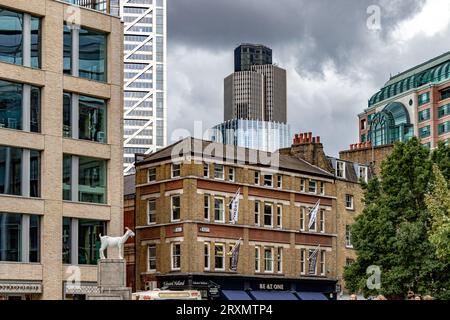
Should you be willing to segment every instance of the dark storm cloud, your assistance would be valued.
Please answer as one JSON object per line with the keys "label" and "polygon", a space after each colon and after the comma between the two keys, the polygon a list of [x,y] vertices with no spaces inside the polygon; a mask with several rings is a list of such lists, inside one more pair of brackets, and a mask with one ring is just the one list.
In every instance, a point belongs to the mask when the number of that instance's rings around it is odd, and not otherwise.
{"label": "dark storm cloud", "polygon": [[367,34],[371,32],[366,26],[368,6],[376,4],[381,7],[382,38],[400,21],[409,17],[419,10],[424,0],[379,1],[375,0],[216,0],[170,0],[168,10],[170,16],[168,31],[172,45],[185,45],[213,51],[230,51],[241,42],[263,43],[274,49],[275,61],[278,53],[296,45],[293,53],[298,57],[297,71],[304,75],[308,72],[321,73],[325,61],[333,61],[337,68],[343,70],[349,66],[353,55],[365,50],[364,46],[368,40]]}

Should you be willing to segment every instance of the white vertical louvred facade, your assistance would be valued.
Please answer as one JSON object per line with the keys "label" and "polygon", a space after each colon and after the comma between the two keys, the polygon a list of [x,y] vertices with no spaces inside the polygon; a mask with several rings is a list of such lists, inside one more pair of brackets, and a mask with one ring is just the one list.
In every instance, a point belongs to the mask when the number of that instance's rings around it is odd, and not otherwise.
{"label": "white vertical louvred facade", "polygon": [[167,143],[167,122],[166,69],[167,27],[166,0],[120,0],[120,15],[124,24],[124,154],[124,174],[130,174],[134,172],[134,153],[140,153],[150,154],[164,147]]}

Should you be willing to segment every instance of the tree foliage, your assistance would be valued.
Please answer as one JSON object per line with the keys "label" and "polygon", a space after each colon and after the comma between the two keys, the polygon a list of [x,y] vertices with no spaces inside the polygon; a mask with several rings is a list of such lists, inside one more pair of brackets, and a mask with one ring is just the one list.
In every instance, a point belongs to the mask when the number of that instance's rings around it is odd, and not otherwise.
{"label": "tree foliage", "polygon": [[436,248],[436,254],[438,258],[444,261],[450,262],[450,190],[449,185],[443,174],[436,164],[433,168],[434,180],[432,184],[431,191],[426,197],[426,204],[431,216],[431,229],[429,232],[429,240]]}
{"label": "tree foliage", "polygon": [[[429,294],[435,297],[450,298],[450,263],[437,258],[435,245],[428,238],[431,227],[431,216],[425,200],[430,190],[433,179],[432,163],[445,170],[450,174],[450,159],[446,158],[450,153],[449,148],[442,145],[431,155],[429,151],[421,145],[417,137],[406,142],[400,142],[396,143],[392,152],[382,163],[380,177],[372,179],[367,185],[364,196],[365,207],[362,214],[355,219],[355,223],[351,229],[353,245],[357,252],[357,260],[345,270],[344,277],[348,289],[355,292],[362,291],[365,296],[381,294],[391,298],[404,298],[409,290],[425,295]],[[381,289],[369,289],[366,284],[367,277],[366,270],[370,265],[375,265],[381,268]]]}

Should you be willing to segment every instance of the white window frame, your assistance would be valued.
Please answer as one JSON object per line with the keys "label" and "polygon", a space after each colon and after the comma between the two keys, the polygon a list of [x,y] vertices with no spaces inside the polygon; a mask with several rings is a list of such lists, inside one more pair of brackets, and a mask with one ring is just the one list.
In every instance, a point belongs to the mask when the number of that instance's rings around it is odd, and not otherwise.
{"label": "white window frame", "polygon": [[281,229],[282,228],[283,212],[283,206],[282,204],[278,204],[276,210],[277,210],[276,215],[276,224],[277,228]]}
{"label": "white window frame", "polygon": [[[181,243],[179,242],[172,242],[171,245],[171,270],[173,271],[177,271],[181,269]],[[176,246],[178,245],[180,249],[179,258],[179,267],[174,267],[174,263],[175,261],[174,256],[175,246]]]}
{"label": "white window frame", "polygon": [[[155,198],[151,198],[147,200],[147,224],[150,225],[156,224],[156,203],[157,199]],[[155,218],[155,221],[151,222],[150,215],[150,202],[154,202],[155,206],[153,214]]]}
{"label": "white window frame", "polygon": [[[171,222],[177,222],[181,220],[181,196],[178,194],[174,195],[172,195],[170,199],[171,199]],[[178,219],[174,219],[174,203],[173,205],[174,198],[179,198],[180,203],[179,208],[179,213],[180,217]]]}
{"label": "white window frame", "polygon": [[[349,194],[346,194],[345,197],[345,203],[346,209],[350,210],[354,210],[354,196]],[[351,206],[348,206],[348,199],[350,199]]]}
{"label": "white window frame", "polygon": [[346,248],[353,248],[353,245],[351,240],[351,236],[350,225],[346,225],[345,228],[345,244]]}
{"label": "white window frame", "polygon": [[[174,163],[176,164],[171,164],[171,178],[176,178],[181,176],[181,164],[178,164]],[[179,172],[178,175],[175,175],[175,172]],[[176,169],[176,167],[179,167],[179,169]]]}
{"label": "white window frame", "polygon": [[[363,180],[366,184],[368,181],[368,167],[366,166],[358,166],[358,178]],[[363,169],[363,175],[362,177],[362,173],[361,171]]]}
{"label": "white window frame", "polygon": [[[224,180],[225,173],[224,171],[225,169],[223,164],[214,164],[214,179],[220,180]],[[221,173],[221,175],[217,175],[217,173]],[[217,170],[220,168],[221,168],[221,170]]]}
{"label": "white window frame", "polygon": [[[223,223],[225,223],[225,212],[226,214],[225,205],[225,198],[223,197],[214,196],[214,222]],[[221,200],[222,202],[222,219],[220,220],[216,219],[216,200]]]}
{"label": "white window frame", "polygon": [[321,233],[325,233],[325,225],[326,227],[325,220],[326,219],[325,210],[323,209],[319,209],[319,229]]}
{"label": "white window frame", "polygon": [[323,276],[326,274],[326,264],[325,266],[326,258],[326,254],[325,250],[320,250],[320,275]]}
{"label": "white window frame", "polygon": [[259,171],[255,171],[254,174],[254,184],[256,185],[260,185],[260,173]]}
{"label": "white window frame", "polygon": [[279,174],[278,176],[277,174],[277,187],[278,189],[282,189],[283,185],[283,176]]}
{"label": "white window frame", "polygon": [[[263,186],[268,187],[273,187],[273,175],[271,174],[264,174],[263,177]],[[269,178],[270,176],[270,180]],[[267,177],[267,181],[266,179]]]}
{"label": "white window frame", "polygon": [[277,247],[277,273],[283,273],[283,247]]}
{"label": "white window frame", "polygon": [[[211,243],[209,242],[204,242],[203,250],[204,252],[203,257],[204,255],[204,269],[205,271],[209,271],[211,267]],[[207,265],[205,265],[205,262],[207,262]]]}
{"label": "white window frame", "polygon": [[260,251],[260,246],[255,246],[255,272],[260,272],[261,268]]}
{"label": "white window frame", "polygon": [[321,195],[325,195],[325,182],[321,181],[317,182],[319,183],[319,194]]}
{"label": "white window frame", "polygon": [[301,231],[305,231],[306,208],[304,207],[300,207],[300,229]]}
{"label": "white window frame", "polygon": [[304,249],[300,249],[300,273],[301,275],[305,275],[306,273],[306,250]]}
{"label": "white window frame", "polygon": [[235,182],[235,172],[236,172],[234,167],[228,167],[228,180],[231,182]]}
{"label": "white window frame", "polygon": [[306,180],[305,178],[301,178],[300,181],[300,192],[305,192],[306,190]]}
{"label": "white window frame", "polygon": [[[274,261],[273,248],[271,247],[264,247],[264,273],[273,273],[274,271]],[[267,266],[266,262],[269,261],[270,263],[270,270],[267,270],[266,266]],[[270,252],[270,259],[267,259],[266,256],[266,252]]]}
{"label": "white window frame", "polygon": [[[337,160],[336,163],[336,177],[344,179],[346,178],[346,167],[345,162]],[[342,170],[340,170],[339,167],[341,164],[342,166]],[[342,176],[341,174],[340,176],[340,172],[342,171]]]}
{"label": "white window frame", "polygon": [[[203,216],[205,221],[210,221],[211,215],[211,195],[209,194],[204,194],[203,197]],[[205,213],[207,213],[207,217],[206,218]],[[207,207],[206,205],[207,203]]]}
{"label": "white window frame", "polygon": [[[225,244],[223,243],[215,243],[214,246],[214,270],[217,271],[225,271],[225,249]],[[216,263],[216,259],[217,257],[221,257],[222,259],[222,266],[221,268],[217,268]],[[218,247],[222,247],[222,255],[220,256],[216,254],[216,248]]]}
{"label": "white window frame", "polygon": [[[156,167],[152,167],[148,169],[147,177],[147,181],[150,182],[156,181],[156,179],[157,175],[156,170],[157,172]],[[151,174],[151,171],[154,170],[154,174],[155,175]],[[151,179],[151,177],[152,177],[154,176],[154,179]]]}
{"label": "white window frame", "polygon": [[[309,180],[308,187],[308,193],[315,194],[317,194],[317,189],[318,185],[317,187],[318,182],[315,180]],[[314,186],[314,191],[311,191],[311,186],[313,182]]]}
{"label": "white window frame", "polygon": [[[274,219],[273,220],[274,211],[274,207],[273,203],[264,203],[263,206],[263,226],[266,227],[272,227],[273,229],[273,225]],[[269,207],[271,207],[271,212],[270,217],[271,223],[270,225],[266,224],[266,206]]]}
{"label": "white window frame", "polygon": [[[210,167],[209,163],[205,163],[207,162],[203,163],[203,177],[205,178],[209,178],[210,173],[209,172]],[[206,176],[205,174],[206,172]]]}
{"label": "white window frame", "polygon": [[[260,216],[261,206],[261,202],[257,200],[255,200],[254,207],[254,223],[256,226],[260,226]],[[257,223],[256,221],[257,219]]]}
{"label": "white window frame", "polygon": [[[148,255],[147,264],[147,271],[150,272],[155,272],[157,268],[156,267],[157,261],[156,244],[149,244],[147,247],[147,257]],[[150,255],[150,248],[153,247],[154,247],[155,251],[155,256],[152,258]],[[155,268],[153,269],[149,266],[151,265],[150,262],[151,260],[155,262]]]}

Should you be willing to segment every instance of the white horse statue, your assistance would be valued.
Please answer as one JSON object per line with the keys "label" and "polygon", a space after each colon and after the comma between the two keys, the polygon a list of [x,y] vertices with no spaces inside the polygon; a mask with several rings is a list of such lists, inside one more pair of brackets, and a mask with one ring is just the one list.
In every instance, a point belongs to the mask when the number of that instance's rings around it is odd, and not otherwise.
{"label": "white horse statue", "polygon": [[102,236],[100,233],[99,235],[101,242],[100,253],[100,257],[101,259],[105,259],[104,252],[105,249],[109,247],[118,247],[119,251],[119,259],[123,259],[123,248],[124,244],[128,239],[130,237],[134,237],[135,233],[127,227],[126,226],[126,231],[124,235],[120,237]]}

